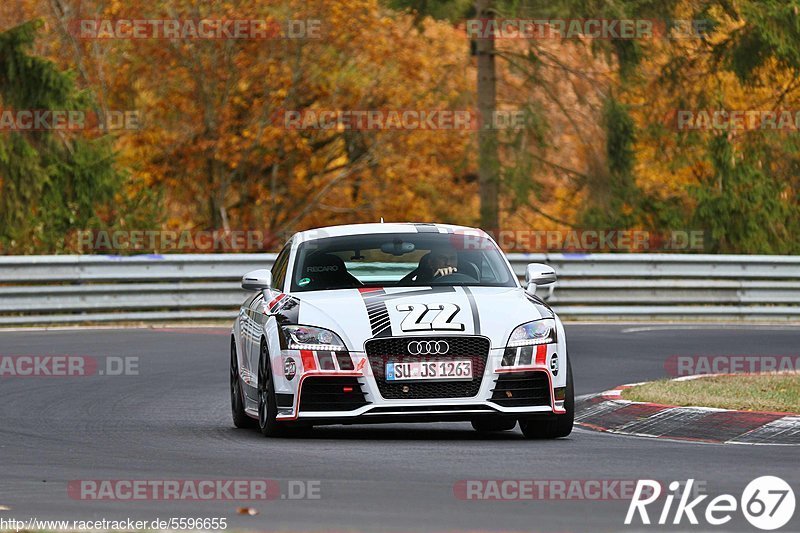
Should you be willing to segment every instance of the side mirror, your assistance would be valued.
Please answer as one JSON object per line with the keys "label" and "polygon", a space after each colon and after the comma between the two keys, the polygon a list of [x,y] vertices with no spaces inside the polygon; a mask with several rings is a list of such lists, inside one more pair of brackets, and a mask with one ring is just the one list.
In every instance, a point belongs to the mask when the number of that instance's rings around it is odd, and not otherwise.
{"label": "side mirror", "polygon": [[537,286],[550,284],[556,282],[557,278],[555,271],[553,268],[547,265],[539,263],[532,263],[527,265],[526,270],[526,291],[531,294],[535,294]]}
{"label": "side mirror", "polygon": [[243,276],[241,284],[242,288],[246,290],[255,291],[270,289],[272,284],[272,275],[270,270],[264,269],[258,269],[260,270],[255,270],[248,273]]}

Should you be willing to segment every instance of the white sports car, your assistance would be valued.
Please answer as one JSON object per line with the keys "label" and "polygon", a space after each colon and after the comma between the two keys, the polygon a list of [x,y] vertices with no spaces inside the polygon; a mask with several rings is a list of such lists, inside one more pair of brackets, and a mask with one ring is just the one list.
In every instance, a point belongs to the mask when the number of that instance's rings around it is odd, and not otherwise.
{"label": "white sports car", "polygon": [[355,424],[375,422],[470,421],[477,431],[513,430],[518,420],[527,438],[558,438],[572,432],[574,403],[572,377],[562,322],[535,293],[536,286],[556,282],[555,271],[545,264],[529,264],[522,288],[509,263],[494,241],[482,230],[442,224],[384,223],[332,227],[296,233],[279,253],[271,270],[256,270],[243,276],[242,287],[255,293],[245,301],[231,331],[230,382],[233,422],[238,427],[258,427],[265,436],[279,436],[298,428],[324,424]]}

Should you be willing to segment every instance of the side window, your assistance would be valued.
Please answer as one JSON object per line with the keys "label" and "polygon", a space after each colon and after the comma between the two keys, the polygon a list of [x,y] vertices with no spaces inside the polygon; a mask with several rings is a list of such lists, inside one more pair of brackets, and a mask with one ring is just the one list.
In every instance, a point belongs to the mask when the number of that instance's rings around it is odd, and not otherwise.
{"label": "side window", "polygon": [[282,291],[283,289],[288,267],[289,258],[291,250],[291,244],[287,244],[278,255],[272,268],[273,287]]}

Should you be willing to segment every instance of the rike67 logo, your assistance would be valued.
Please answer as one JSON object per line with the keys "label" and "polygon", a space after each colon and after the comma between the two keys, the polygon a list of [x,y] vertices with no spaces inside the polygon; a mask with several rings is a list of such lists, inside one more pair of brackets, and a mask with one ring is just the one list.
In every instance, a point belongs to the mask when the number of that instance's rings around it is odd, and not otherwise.
{"label": "rike67 logo", "polygon": [[[721,526],[730,522],[736,512],[740,510],[749,523],[760,530],[775,530],[787,524],[793,517],[796,503],[794,493],[790,485],[781,478],[773,476],[762,476],[751,481],[745,488],[739,500],[729,494],[723,494],[705,502],[709,495],[696,495],[692,500],[694,479],[687,479],[684,490],[680,491],[681,483],[674,481],[669,484],[669,492],[663,500],[663,506],[658,515],[653,517],[654,523],[661,525],[669,524],[676,525],[688,523],[695,525],[700,524],[698,517],[705,520],[708,525]],[[624,523],[630,525],[638,520],[643,524],[648,525],[652,523],[649,511],[658,511],[657,504],[652,506],[662,495],[662,485],[656,480],[638,480]],[[678,502],[673,511],[673,504],[677,497]]]}

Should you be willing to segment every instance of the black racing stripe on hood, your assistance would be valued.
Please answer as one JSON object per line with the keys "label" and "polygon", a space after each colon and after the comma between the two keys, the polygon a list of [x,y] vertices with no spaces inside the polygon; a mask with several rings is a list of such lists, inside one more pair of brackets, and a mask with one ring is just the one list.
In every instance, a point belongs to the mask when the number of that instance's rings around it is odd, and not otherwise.
{"label": "black racing stripe on hood", "polygon": [[474,334],[477,335],[481,334],[480,318],[475,298],[469,287],[465,286],[461,288],[463,289],[468,299],[471,309],[474,327]]}
{"label": "black racing stripe on hood", "polygon": [[359,289],[359,292],[365,304],[373,337],[380,337],[391,336],[391,324],[387,306],[385,300],[386,294],[383,288],[377,288],[373,289]]}

